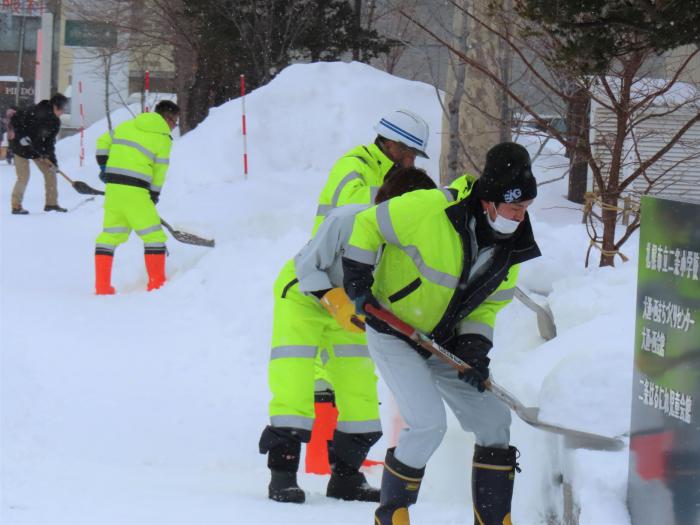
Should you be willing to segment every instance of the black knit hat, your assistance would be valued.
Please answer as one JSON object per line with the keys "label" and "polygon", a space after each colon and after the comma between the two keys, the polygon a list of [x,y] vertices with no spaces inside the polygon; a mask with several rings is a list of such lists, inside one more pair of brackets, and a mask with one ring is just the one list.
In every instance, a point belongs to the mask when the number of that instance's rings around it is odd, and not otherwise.
{"label": "black knit hat", "polygon": [[476,185],[475,190],[477,196],[484,201],[499,203],[503,202],[512,203],[534,199],[537,194],[537,184],[531,170],[530,156],[525,148],[517,143],[505,142],[492,147],[486,155],[486,162],[483,172]]}

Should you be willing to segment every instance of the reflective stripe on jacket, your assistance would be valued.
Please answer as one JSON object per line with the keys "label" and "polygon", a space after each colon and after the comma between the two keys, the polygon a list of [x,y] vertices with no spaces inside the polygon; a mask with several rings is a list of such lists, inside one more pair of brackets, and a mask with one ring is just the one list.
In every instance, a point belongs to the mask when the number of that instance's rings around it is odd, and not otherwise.
{"label": "reflective stripe on jacket", "polygon": [[475,232],[475,211],[481,203],[470,197],[475,178],[466,174],[453,189],[418,190],[387,201],[358,214],[344,257],[372,266],[380,248],[385,244],[380,263],[375,271],[372,292],[378,300],[404,321],[442,342],[449,340],[456,333],[481,333],[491,340],[496,313],[509,302],[516,283],[519,263],[540,255],[527,218],[510,239],[491,244],[492,249],[477,274],[471,274],[480,255]]}
{"label": "reflective stripe on jacket", "polygon": [[160,192],[164,183],[168,166],[172,141],[168,124],[162,116],[157,113],[142,113],[136,117],[119,125],[111,132],[106,132],[98,138],[96,155],[108,155],[106,166],[107,182],[124,184],[142,187],[154,192]]}
{"label": "reflective stripe on jacket", "polygon": [[349,204],[373,204],[375,196],[385,177],[394,164],[381,150],[375,143],[367,146],[358,146],[348,152],[336,162],[331,170],[329,177],[319,197],[318,206],[312,235],[315,235],[317,230],[328,214],[337,207]]}

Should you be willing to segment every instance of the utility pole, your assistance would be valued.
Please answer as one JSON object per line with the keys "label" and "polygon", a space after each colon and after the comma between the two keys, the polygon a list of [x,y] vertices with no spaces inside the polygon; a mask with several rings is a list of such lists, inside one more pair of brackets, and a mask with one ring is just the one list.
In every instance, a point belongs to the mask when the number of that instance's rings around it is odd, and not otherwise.
{"label": "utility pole", "polygon": [[21,14],[20,29],[18,44],[18,60],[16,82],[15,106],[19,107],[19,101],[21,86],[23,80],[22,76],[23,56],[25,33],[26,17]]}

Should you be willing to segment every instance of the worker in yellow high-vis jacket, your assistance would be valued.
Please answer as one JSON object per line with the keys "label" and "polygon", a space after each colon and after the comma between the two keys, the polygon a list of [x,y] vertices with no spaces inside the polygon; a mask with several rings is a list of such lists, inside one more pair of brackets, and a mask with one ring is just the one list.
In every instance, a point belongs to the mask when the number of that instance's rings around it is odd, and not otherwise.
{"label": "worker in yellow high-vis jacket", "polygon": [[404,109],[397,109],[380,118],[374,128],[377,133],[374,143],[355,147],[346,153],[334,164],[319,197],[313,231],[313,235],[327,215],[335,208],[349,204],[372,204],[378,190],[388,172],[399,167],[414,167],[416,157],[428,158],[427,151],[429,132],[428,124],[419,115]]}
{"label": "worker in yellow high-vis jacket", "polygon": [[[460,373],[381,321],[368,315],[366,332],[369,352],[394,397],[407,427],[401,433],[397,447],[387,451],[381,489],[380,505],[374,514],[376,525],[408,523],[408,507],[416,502],[425,466],[445,435],[446,425],[445,403],[450,407],[463,428],[475,434],[472,482],[475,523],[482,525],[509,525],[517,452],[510,442],[510,409],[483,386],[489,375],[489,357],[497,312],[511,301],[516,286],[519,264],[540,255],[526,211],[538,192],[527,149],[510,141],[490,148],[482,176],[477,180],[469,175],[457,180],[449,189],[408,193],[357,214],[343,258],[344,287],[360,315],[368,305],[383,307],[450,350],[472,367]],[[380,263],[374,267],[380,250]]]}
{"label": "worker in yellow high-vis jacket", "polygon": [[[429,133],[429,127],[423,118],[406,109],[397,109],[382,116],[374,127],[377,134],[373,144],[356,146],[339,158],[333,166],[319,197],[312,234],[314,235],[329,213],[339,207],[352,204],[372,205],[378,190],[389,173],[401,167],[414,167],[416,157],[428,158],[427,152]],[[324,366],[319,357],[316,369],[316,389],[322,398],[333,390]]]}
{"label": "worker in yellow high-vis jacket", "polygon": [[[319,196],[312,235],[315,234],[327,216],[337,208],[352,204],[369,205],[373,204],[378,190],[389,173],[403,167],[414,167],[416,157],[429,158],[427,153],[429,133],[429,126],[420,116],[406,109],[396,109],[379,118],[374,128],[377,134],[373,143],[352,148],[336,161]],[[316,360],[315,385],[318,400],[333,398],[333,387],[326,364],[321,357],[325,354],[320,353]],[[374,377],[374,367],[370,359],[366,357],[368,369]],[[331,454],[340,447],[332,444],[329,448],[329,458],[332,462]],[[360,333],[359,338],[364,345],[364,335]],[[334,341],[327,341],[326,344],[333,346]]]}
{"label": "worker in yellow high-vis jacket", "polygon": [[[309,442],[315,417],[314,406],[315,358],[321,351],[324,355],[328,380],[333,384],[338,416],[338,422],[329,452],[332,473],[327,488],[326,496],[344,500],[379,501],[379,490],[369,485],[359,469],[371,447],[381,436],[381,432],[374,366],[368,355],[363,330],[355,325],[354,306],[343,292],[341,254],[350,234],[355,215],[370,206],[356,204],[337,208],[330,213],[313,238],[281,271],[274,285],[275,299],[271,353],[269,367],[269,384],[273,395],[269,405],[270,423],[263,431],[259,445],[261,453],[267,454],[271,477],[268,496],[275,501],[302,503],[306,498],[296,479],[302,444]],[[376,196],[377,203],[410,191],[433,188],[435,184],[424,171],[416,168],[401,168],[388,175]]]}
{"label": "worker in yellow high-vis jacket", "polygon": [[179,108],[173,101],[162,101],[157,104],[154,113],[143,113],[99,137],[96,152],[97,161],[100,166],[100,177],[106,184],[105,191],[103,229],[96,240],[95,259],[95,287],[97,295],[108,295],[116,293],[111,284],[112,263],[116,247],[126,241],[133,229],[140,236],[144,244],[145,262],[148,278],[147,290],[158,289],[165,281],[166,238],[156,207],[168,167],[172,140],[170,133],[176,127],[179,115]]}

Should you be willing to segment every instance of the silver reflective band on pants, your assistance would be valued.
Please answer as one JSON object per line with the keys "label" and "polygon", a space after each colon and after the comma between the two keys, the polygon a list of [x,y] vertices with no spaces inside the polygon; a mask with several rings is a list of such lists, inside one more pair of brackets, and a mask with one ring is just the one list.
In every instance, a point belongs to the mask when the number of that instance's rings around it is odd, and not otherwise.
{"label": "silver reflective band on pants", "polygon": [[423,468],[442,440],[447,427],[447,419],[443,400],[450,408],[464,430],[475,434],[476,443],[483,446],[499,448],[507,448],[509,444],[511,416],[509,408],[488,391],[482,393],[459,379],[456,369],[432,356],[427,361],[406,343],[393,336],[377,332],[368,326],[366,332],[369,352],[385,382],[393,394],[401,414],[407,426],[401,432],[395,454],[396,459],[413,468]]}

